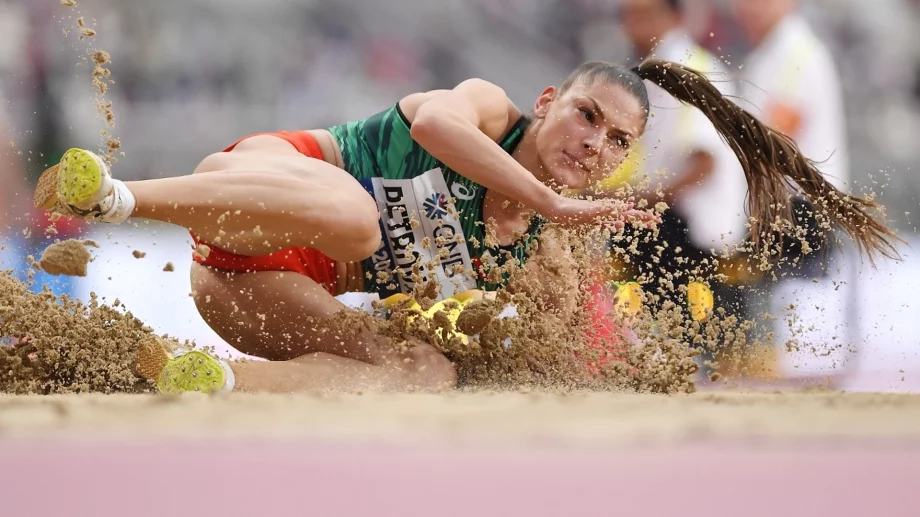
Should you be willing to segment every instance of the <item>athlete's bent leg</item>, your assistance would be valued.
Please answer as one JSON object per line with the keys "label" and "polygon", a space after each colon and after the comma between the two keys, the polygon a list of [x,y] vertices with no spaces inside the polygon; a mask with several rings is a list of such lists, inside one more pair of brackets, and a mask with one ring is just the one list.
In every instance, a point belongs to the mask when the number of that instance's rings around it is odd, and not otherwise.
{"label": "athlete's bent leg", "polygon": [[372,329],[335,326],[331,320],[335,313],[349,309],[309,277],[295,273],[273,271],[231,274],[205,266],[192,263],[191,279],[194,301],[204,321],[226,342],[243,353],[271,360],[287,360],[311,353],[324,352],[378,365],[394,352],[388,340],[375,334]]}
{"label": "athlete's bent leg", "polygon": [[343,170],[321,160],[302,155],[290,144],[275,136],[261,135],[246,139],[229,152],[216,153],[205,158],[192,175],[123,183],[112,179],[99,159],[87,151],[71,150],[64,157],[59,168],[41,182],[36,193],[36,203],[43,207],[53,203],[43,186],[56,181],[57,193],[73,214],[104,221],[119,222],[128,216],[151,219],[183,226],[205,241],[237,255],[260,256],[294,246],[316,249],[337,261],[350,262],[367,258],[380,246],[377,205],[357,181]]}
{"label": "athlete's bent leg", "polygon": [[453,365],[441,354],[429,345],[421,344],[381,365],[373,365],[335,355],[319,353],[311,354],[289,361],[224,361],[199,351],[181,352],[175,355],[169,353],[157,337],[139,346],[136,371],[142,377],[155,381],[160,393],[179,393],[193,391],[208,393],[225,393],[233,391],[271,393],[290,393],[320,391],[438,391],[455,387],[457,379]]}
{"label": "athlete's bent leg", "polygon": [[401,359],[392,361],[382,365],[373,365],[334,355],[320,353],[306,355],[294,360],[275,362],[252,361],[230,363],[235,375],[235,391],[255,393],[292,393],[330,390],[347,392],[392,391],[438,391],[456,387],[456,374],[454,368],[445,357],[429,345],[419,345]]}

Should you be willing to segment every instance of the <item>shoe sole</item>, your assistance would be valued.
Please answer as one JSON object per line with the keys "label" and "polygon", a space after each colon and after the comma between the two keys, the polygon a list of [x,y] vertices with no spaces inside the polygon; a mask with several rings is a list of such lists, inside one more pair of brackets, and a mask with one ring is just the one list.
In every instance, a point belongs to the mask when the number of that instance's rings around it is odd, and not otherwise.
{"label": "shoe sole", "polygon": [[36,207],[47,210],[53,209],[60,201],[65,204],[82,208],[89,208],[95,203],[102,200],[108,193],[107,187],[108,170],[101,158],[91,152],[82,149],[72,148],[65,153],[58,164],[49,168],[39,177],[34,194],[33,202]]}
{"label": "shoe sole", "polygon": [[160,375],[163,371],[172,357],[165,345],[156,338],[151,339],[142,343],[138,349],[134,369],[136,374],[148,380],[157,380]]}
{"label": "shoe sole", "polygon": [[155,337],[139,346],[134,371],[140,376],[149,380],[154,380],[160,393],[175,394],[187,392],[199,392],[207,394],[217,393],[223,388],[226,378],[223,368],[218,360],[205,353],[197,351],[188,351],[177,357],[173,357],[162,342]]}
{"label": "shoe sole", "polygon": [[36,208],[47,210],[52,209],[58,202],[57,192],[59,164],[56,164],[43,172],[38,181],[35,189],[33,201]]}
{"label": "shoe sole", "polygon": [[103,199],[108,192],[102,192],[107,174],[107,169],[101,159],[92,152],[80,149],[70,149],[65,153],[60,162],[57,177],[57,194],[59,198],[69,205],[81,208],[89,208],[95,203]]}

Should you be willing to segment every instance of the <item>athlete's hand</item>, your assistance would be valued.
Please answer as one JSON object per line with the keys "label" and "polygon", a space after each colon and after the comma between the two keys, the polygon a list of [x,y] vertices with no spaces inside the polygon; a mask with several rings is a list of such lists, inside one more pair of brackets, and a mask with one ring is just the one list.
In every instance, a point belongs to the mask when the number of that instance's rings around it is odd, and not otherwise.
{"label": "athlete's hand", "polygon": [[622,229],[627,224],[638,227],[652,229],[660,223],[660,216],[651,209],[636,209],[633,203],[608,199],[588,200],[569,198],[560,195],[553,201],[553,206],[543,212],[544,217],[561,224],[573,226],[590,225],[598,225],[609,228]]}

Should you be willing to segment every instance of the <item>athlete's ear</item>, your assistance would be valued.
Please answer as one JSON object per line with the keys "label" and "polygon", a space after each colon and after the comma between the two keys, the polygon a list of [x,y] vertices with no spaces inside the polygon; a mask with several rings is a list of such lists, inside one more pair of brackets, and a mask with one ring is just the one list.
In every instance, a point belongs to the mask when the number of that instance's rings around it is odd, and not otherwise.
{"label": "athlete's ear", "polygon": [[534,111],[534,117],[540,119],[545,118],[549,110],[551,104],[556,98],[558,94],[558,90],[553,85],[545,89],[535,102]]}

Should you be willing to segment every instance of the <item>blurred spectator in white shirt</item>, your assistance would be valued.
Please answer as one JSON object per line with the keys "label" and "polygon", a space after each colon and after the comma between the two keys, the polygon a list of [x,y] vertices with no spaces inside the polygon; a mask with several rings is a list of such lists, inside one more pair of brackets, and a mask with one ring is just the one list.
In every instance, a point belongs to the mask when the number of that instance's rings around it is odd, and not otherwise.
{"label": "blurred spectator in white shirt", "polygon": [[[664,198],[687,226],[689,240],[695,248],[706,251],[736,244],[744,237],[744,201],[746,185],[740,165],[732,150],[723,142],[710,121],[699,110],[683,104],[656,85],[646,81],[651,109],[646,130],[634,151],[638,162],[637,176],[651,176],[653,185],[662,182]],[[622,0],[621,15],[625,30],[638,56],[677,62],[703,73],[727,96],[736,96],[736,90],[726,66],[695,42],[684,26],[681,0]]]}
{"label": "blurred spectator in white shirt", "polygon": [[769,125],[795,139],[804,154],[819,163],[819,167],[831,183],[845,192],[849,178],[849,162],[844,108],[839,73],[830,52],[797,10],[797,0],[734,0],[733,7],[737,19],[753,49],[740,72],[742,83],[742,105]]}
{"label": "blurred spectator in white shirt", "polygon": [[[614,257],[613,269],[621,281],[636,278],[646,282],[645,289],[684,305],[678,286],[688,281],[688,275],[707,277],[713,274],[711,257],[739,243],[745,236],[745,178],[738,160],[703,113],[678,101],[654,83],[646,82],[649,94],[650,112],[645,133],[634,143],[630,159],[595,189],[596,196],[616,196],[616,190],[627,183],[640,186],[647,181],[648,187],[641,195],[653,204],[661,200],[655,192],[659,190],[670,207],[663,215],[657,240],[637,243],[638,255],[629,258],[630,266]],[[622,0],[619,13],[625,33],[638,59],[652,58],[677,62],[705,74],[725,95],[735,96],[735,88],[727,67],[695,41],[685,27],[681,2],[677,0]],[[717,304],[732,313],[739,311],[741,296],[731,287],[712,284]],[[658,248],[667,241],[666,250]]]}

